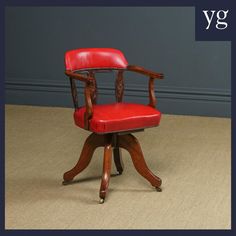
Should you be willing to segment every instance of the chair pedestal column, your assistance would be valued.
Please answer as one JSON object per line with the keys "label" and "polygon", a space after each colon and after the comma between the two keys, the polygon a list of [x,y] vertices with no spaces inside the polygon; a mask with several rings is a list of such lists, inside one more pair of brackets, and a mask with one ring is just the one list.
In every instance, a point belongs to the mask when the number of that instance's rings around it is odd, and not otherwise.
{"label": "chair pedestal column", "polygon": [[161,191],[160,187],[162,182],[160,178],[153,174],[149,169],[146,163],[142,152],[141,147],[137,139],[131,134],[116,134],[118,133],[110,134],[104,134],[100,135],[95,133],[91,133],[85,142],[78,161],[76,165],[70,170],[64,173],[63,180],[64,178],[63,184],[69,184],[73,179],[77,175],[85,169],[89,164],[91,160],[93,154],[96,148],[103,146],[104,148],[104,152],[103,171],[100,189],[99,193],[100,199],[100,203],[104,202],[108,189],[111,171],[112,153],[112,149],[113,151],[114,161],[119,174],[122,174],[124,168],[123,165],[120,148],[126,149],[130,154],[132,161],[137,172],[150,182],[152,186],[156,188],[157,191]]}

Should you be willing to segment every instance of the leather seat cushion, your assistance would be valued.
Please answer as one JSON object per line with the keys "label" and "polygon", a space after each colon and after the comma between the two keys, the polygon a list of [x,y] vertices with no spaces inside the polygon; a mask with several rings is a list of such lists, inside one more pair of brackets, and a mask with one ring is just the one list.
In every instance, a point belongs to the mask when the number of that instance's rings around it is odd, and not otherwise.
{"label": "leather seat cushion", "polygon": [[[155,126],[159,125],[160,120],[161,116],[161,112],[149,106],[140,104],[126,103],[112,103],[114,104],[93,105],[93,116],[90,121],[90,130],[97,133],[102,133],[117,132],[129,130],[141,129]],[[85,107],[79,107],[74,113],[74,118],[75,124],[84,129],[84,119]]]}

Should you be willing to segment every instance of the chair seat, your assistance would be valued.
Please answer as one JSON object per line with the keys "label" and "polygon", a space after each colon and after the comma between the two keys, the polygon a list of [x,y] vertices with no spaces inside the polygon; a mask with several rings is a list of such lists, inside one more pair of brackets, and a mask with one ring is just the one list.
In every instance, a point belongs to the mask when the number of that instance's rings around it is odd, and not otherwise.
{"label": "chair seat", "polygon": [[[142,129],[151,127],[159,125],[160,120],[161,116],[161,112],[149,106],[140,104],[126,103],[112,103],[114,104],[93,105],[93,116],[90,121],[90,130],[96,133],[103,133],[118,132],[130,130]],[[74,120],[76,125],[84,129],[84,119],[85,107],[79,107],[74,113]]]}

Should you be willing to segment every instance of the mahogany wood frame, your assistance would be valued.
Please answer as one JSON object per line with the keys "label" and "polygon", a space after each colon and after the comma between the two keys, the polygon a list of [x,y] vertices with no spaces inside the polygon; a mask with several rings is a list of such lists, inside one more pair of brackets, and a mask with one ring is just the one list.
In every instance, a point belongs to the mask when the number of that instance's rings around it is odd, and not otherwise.
{"label": "mahogany wood frame", "polygon": [[[136,132],[137,130],[132,131],[113,133],[107,133],[101,134],[93,133],[89,135],[85,142],[78,161],[76,165],[70,170],[64,173],[63,180],[64,178],[63,184],[67,184],[71,182],[73,178],[85,169],[89,164],[96,148],[103,146],[104,148],[103,172],[99,194],[100,198],[100,203],[104,202],[107,193],[111,171],[112,155],[112,150],[115,165],[119,174],[122,174],[124,167],[121,154],[121,148],[125,149],[130,153],[134,166],[138,173],[148,180],[156,189],[157,191],[161,191],[160,187],[162,182],[161,179],[152,173],[147,166],[139,142],[130,132]],[[86,75],[77,73],[66,69],[65,73],[70,79],[72,97],[75,109],[78,109],[78,97],[75,79],[85,83],[84,92],[86,110],[84,117],[84,128],[90,131],[89,122],[93,115],[93,104],[96,104],[97,100],[97,86],[95,76],[95,72],[107,70],[105,69],[98,68],[94,69],[85,70]],[[131,71],[145,75],[149,77],[149,101],[148,106],[155,108],[157,102],[154,89],[154,79],[164,79],[163,74],[150,71],[138,66],[128,65],[126,69],[120,69],[114,68],[117,72],[117,76],[115,84],[115,94],[117,102],[122,102],[124,91],[124,79],[123,75],[125,71]]]}

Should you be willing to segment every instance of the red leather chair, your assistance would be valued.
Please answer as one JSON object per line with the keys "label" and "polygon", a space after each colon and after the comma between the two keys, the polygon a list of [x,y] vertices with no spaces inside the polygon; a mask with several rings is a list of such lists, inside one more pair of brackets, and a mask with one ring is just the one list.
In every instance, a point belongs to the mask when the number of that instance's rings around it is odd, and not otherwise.
{"label": "red leather chair", "polygon": [[[66,69],[65,73],[70,79],[71,90],[75,110],[74,115],[75,124],[81,128],[88,130],[92,132],[86,140],[83,147],[79,160],[75,166],[64,174],[64,180],[63,184],[67,184],[71,182],[75,176],[84,170],[88,165],[96,148],[102,146],[104,147],[104,151],[103,172],[99,194],[100,198],[100,204],[104,202],[108,188],[111,170],[112,156],[113,151],[114,160],[118,173],[122,175],[123,169],[123,165],[120,148],[124,148],[130,153],[134,166],[138,172],[145,178],[155,187],[157,191],[161,191],[161,179],[153,174],[148,168],[145,162],[144,157],[139,142],[131,133],[138,131],[142,131],[146,128],[154,127],[159,125],[161,116],[161,112],[155,109],[156,101],[154,89],[154,79],[163,79],[163,74],[150,71],[138,66],[129,65],[122,52],[116,49],[108,48],[86,48],[73,50],[65,52],[65,65]],[[149,77],[149,104],[147,105],[123,102],[124,84],[123,77],[124,71],[131,71],[139,73]],[[110,104],[97,104],[97,88],[95,76],[96,72],[106,71],[113,70],[117,71],[117,75],[115,85],[115,89],[116,103]],[[77,90],[75,80],[78,80],[84,83],[85,106],[78,107],[78,101]]]}

